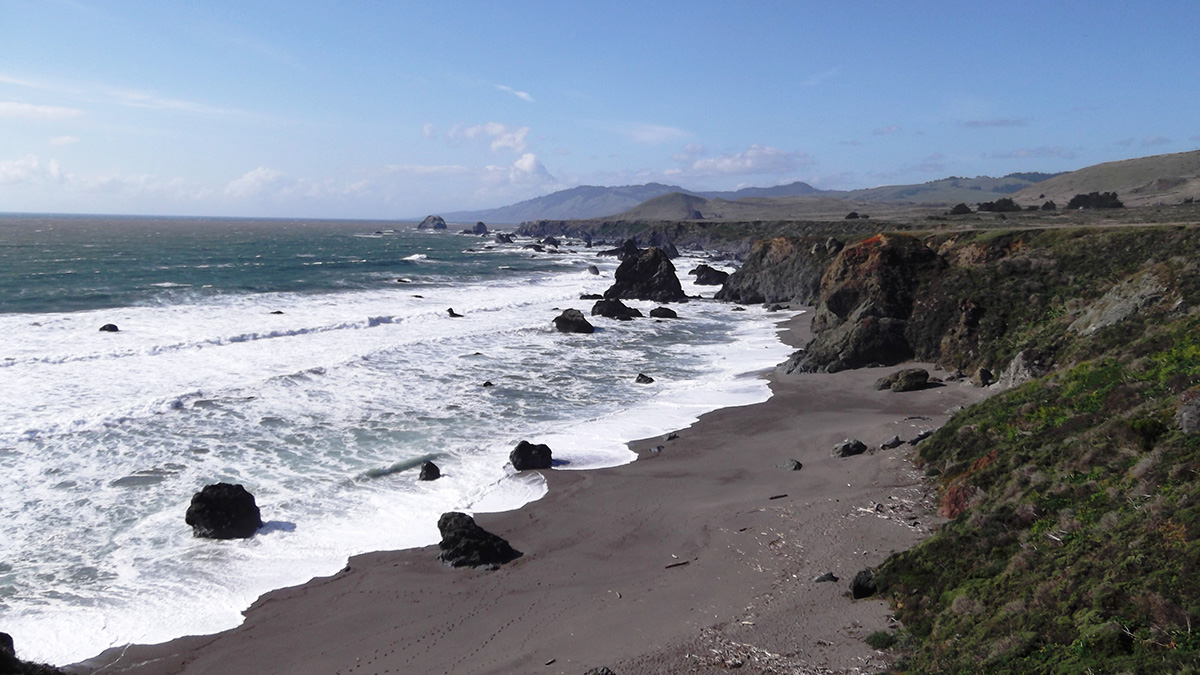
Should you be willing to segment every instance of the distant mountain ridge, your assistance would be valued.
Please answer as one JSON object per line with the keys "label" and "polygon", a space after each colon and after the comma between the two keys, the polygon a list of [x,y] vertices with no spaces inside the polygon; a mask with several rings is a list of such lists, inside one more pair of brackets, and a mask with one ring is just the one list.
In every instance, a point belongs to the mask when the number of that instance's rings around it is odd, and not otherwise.
{"label": "distant mountain ridge", "polygon": [[754,197],[782,197],[812,195],[822,192],[805,183],[795,182],[790,184],[764,188],[750,187],[735,191],[713,192],[700,192],[688,190],[683,187],[658,183],[612,187],[592,186],[580,186],[560,191],[507,206],[487,210],[454,212],[441,214],[447,221],[461,223],[480,221],[491,224],[515,224],[532,220],[562,220],[600,218],[628,211],[649,200],[668,194],[678,193],[711,199],[717,198],[731,200]]}
{"label": "distant mountain ridge", "polygon": [[676,220],[746,220],[821,217],[839,217],[847,211],[873,208],[900,210],[965,203],[972,205],[1009,196],[1023,206],[1039,206],[1048,199],[1064,206],[1074,194],[1113,191],[1128,205],[1169,204],[1200,197],[1200,150],[1109,162],[1062,173],[1018,172],[999,177],[979,176],[972,178],[954,176],[915,185],[895,185],[844,191],[819,190],[801,181],[767,188],[751,187],[725,192],[692,191],[679,186],[657,183],[612,187],[580,186],[500,208],[442,214],[450,222],[512,224],[541,220],[578,220],[610,218]]}

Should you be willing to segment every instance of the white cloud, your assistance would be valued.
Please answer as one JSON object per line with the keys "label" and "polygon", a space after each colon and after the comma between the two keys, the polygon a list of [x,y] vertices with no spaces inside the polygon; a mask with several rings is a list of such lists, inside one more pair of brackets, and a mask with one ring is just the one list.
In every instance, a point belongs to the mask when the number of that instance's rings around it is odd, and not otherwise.
{"label": "white cloud", "polygon": [[700,175],[740,175],[785,174],[812,162],[806,153],[786,151],[777,148],[755,144],[743,152],[711,158],[698,158],[691,163],[689,172]]}
{"label": "white cloud", "polygon": [[511,94],[523,100],[532,103],[536,100],[527,92],[517,90],[511,87],[504,85],[495,85],[497,89]]}
{"label": "white cloud", "polygon": [[76,109],[56,106],[36,105],[27,103],[0,101],[0,117],[36,119],[66,119],[78,117],[83,115],[83,111]]}
{"label": "white cloud", "polygon": [[259,167],[230,182],[225,189],[225,193],[235,197],[244,198],[256,196],[270,189],[277,189],[290,181],[284,177],[282,173],[276,170],[265,167]]}
{"label": "white cloud", "polygon": [[77,143],[81,140],[77,137],[68,135],[54,137],[49,139],[48,143],[53,146],[67,146]]}
{"label": "white cloud", "polygon": [[891,135],[897,133],[902,129],[897,125],[890,125],[874,130],[872,133],[875,135]]}
{"label": "white cloud", "polygon": [[0,184],[9,184],[29,182],[46,176],[46,171],[37,157],[32,155],[24,158],[0,161]]}
{"label": "white cloud", "polygon": [[512,128],[498,122],[489,122],[485,124],[468,126],[456,125],[447,132],[447,137],[452,140],[481,138],[490,140],[490,148],[494,151],[509,149],[518,153],[524,153],[527,148],[526,137],[531,128],[527,127]]}
{"label": "white cloud", "polygon": [[993,128],[1022,127],[1028,124],[1027,120],[1016,118],[997,118],[995,119],[985,119],[967,120],[962,122],[962,126],[969,128]]}
{"label": "white cloud", "polygon": [[429,138],[436,136],[436,127],[430,123],[423,124],[422,133],[424,137]]}

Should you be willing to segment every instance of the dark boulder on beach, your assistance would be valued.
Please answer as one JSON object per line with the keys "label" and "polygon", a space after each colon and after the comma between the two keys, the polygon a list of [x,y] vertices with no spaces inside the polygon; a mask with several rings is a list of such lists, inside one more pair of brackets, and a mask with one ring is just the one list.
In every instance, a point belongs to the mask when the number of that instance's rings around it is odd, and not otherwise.
{"label": "dark boulder on beach", "polygon": [[426,217],[418,224],[417,229],[426,229],[443,230],[447,228],[447,225],[445,221],[441,216],[430,215]]}
{"label": "dark boulder on beach", "polygon": [[426,461],[421,464],[419,479],[421,481],[431,481],[436,480],[441,477],[440,469],[436,464],[431,461]]}
{"label": "dark boulder on beach", "polygon": [[201,491],[194,494],[185,517],[185,522],[192,527],[194,536],[198,537],[218,539],[249,538],[263,525],[258,507],[253,496],[240,484],[219,483],[205,486]]}
{"label": "dark boulder on beach", "polygon": [[566,309],[557,317],[553,319],[554,326],[559,332],[568,333],[594,333],[594,326],[587,321],[582,312],[576,309]]}
{"label": "dark boulder on beach", "polygon": [[699,285],[723,285],[729,277],[729,273],[713,268],[705,264],[700,264],[687,274],[696,276],[695,284]]}
{"label": "dark boulder on beach", "polygon": [[438,557],[445,565],[453,567],[485,567],[494,569],[521,556],[506,540],[485,530],[476,524],[471,516],[458,512],[443,513],[438,522],[438,528],[442,538],[439,544],[440,553]]}
{"label": "dark boulder on beach", "polygon": [[614,276],[615,283],[604,293],[606,299],[633,299],[650,300],[662,303],[687,301],[679,281],[674,266],[663,249],[652,247],[643,251],[635,258],[626,258],[615,271]]}
{"label": "dark boulder on beach", "polygon": [[600,299],[593,306],[591,312],[592,316],[602,316],[608,318],[620,320],[631,320],[636,317],[641,317],[642,313],[635,308],[631,308],[627,306],[619,300],[611,299]]}
{"label": "dark boulder on beach", "polygon": [[929,374],[927,370],[918,368],[910,368],[901,370],[879,379],[874,386],[876,390],[890,390],[896,392],[905,392],[923,389],[929,386]]}
{"label": "dark boulder on beach", "polygon": [[657,307],[649,310],[649,315],[654,318],[665,318],[670,319],[679,318],[675,311],[665,307]]}
{"label": "dark boulder on beach", "polygon": [[552,456],[551,449],[545,444],[533,444],[522,439],[510,454],[509,458],[514,468],[518,471],[545,469],[551,468],[552,462]]}
{"label": "dark boulder on beach", "polygon": [[856,439],[847,439],[834,447],[832,454],[835,457],[843,458],[857,455],[865,453],[868,448],[864,443]]}
{"label": "dark boulder on beach", "polygon": [[869,569],[864,569],[856,574],[850,585],[850,591],[853,598],[857,600],[873,596],[877,591],[877,587],[874,578],[873,572]]}
{"label": "dark boulder on beach", "polygon": [[99,332],[119,332],[119,328],[114,324],[108,323],[110,324],[105,324],[100,327]]}

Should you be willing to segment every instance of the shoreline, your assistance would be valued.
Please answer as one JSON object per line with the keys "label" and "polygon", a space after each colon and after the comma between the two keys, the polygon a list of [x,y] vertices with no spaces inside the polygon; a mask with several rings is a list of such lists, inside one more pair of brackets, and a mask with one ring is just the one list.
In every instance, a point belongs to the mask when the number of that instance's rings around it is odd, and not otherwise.
{"label": "shoreline", "polygon": [[[888,609],[877,600],[852,601],[843,596],[854,573],[914,544],[929,531],[924,481],[907,459],[910,446],[840,460],[829,455],[834,443],[853,436],[874,447],[897,433],[906,440],[945,421],[947,409],[985,398],[988,392],[960,383],[904,394],[873,390],[874,379],[907,365],[826,375],[768,376],[772,393],[767,402],[712,411],[668,441],[666,435],[629,443],[639,461],[605,469],[545,472],[547,495],[514,511],[477,515],[480,526],[507,539],[524,556],[494,572],[443,568],[436,560],[437,546],[354,556],[340,573],[263,595],[250,607],[241,626],[215,635],[185,637],[158,645],[121,647],[63,669],[71,673],[339,672],[580,673],[604,665],[619,673],[720,672],[740,662],[787,672],[834,672],[887,667],[884,658],[861,641],[868,633],[888,628]],[[793,346],[807,342],[811,312],[780,322],[779,339]],[[814,583],[812,578],[830,571],[842,579],[836,583]],[[778,467],[789,458],[804,463],[799,472]]]}

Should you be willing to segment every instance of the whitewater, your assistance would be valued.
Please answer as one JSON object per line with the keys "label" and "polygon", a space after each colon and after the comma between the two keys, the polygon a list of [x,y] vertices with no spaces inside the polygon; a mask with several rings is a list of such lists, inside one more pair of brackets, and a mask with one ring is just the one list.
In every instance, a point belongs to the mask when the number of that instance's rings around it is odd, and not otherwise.
{"label": "whitewater", "polygon": [[[621,322],[592,316],[597,333],[571,336],[554,331],[552,319],[569,306],[589,312],[581,293],[604,293],[618,261],[572,240],[542,252],[485,237],[419,230],[399,223],[0,216],[0,608],[0,629],[13,635],[23,657],[63,666],[116,646],[215,632],[239,625],[242,611],[264,592],[334,573],[355,553],[426,546],[439,540],[435,522],[443,511],[487,512],[512,509],[542,497],[546,488],[538,472],[516,474],[505,462],[519,440],[549,444],[563,471],[613,466],[634,460],[625,443],[685,427],[706,411],[764,401],[770,393],[759,373],[788,357],[775,329],[782,315],[700,299],[673,306],[680,319]],[[192,495],[207,483],[241,483],[256,497],[265,525],[251,540],[215,541],[194,538],[183,517]],[[702,260],[696,251],[674,261],[688,295],[712,297],[713,287],[695,287],[686,272]],[[420,483],[417,468],[427,458],[442,467],[443,479]],[[651,385],[634,382],[640,372],[655,378]],[[645,314],[656,304],[632,301]],[[111,322],[120,332],[98,331]]]}

